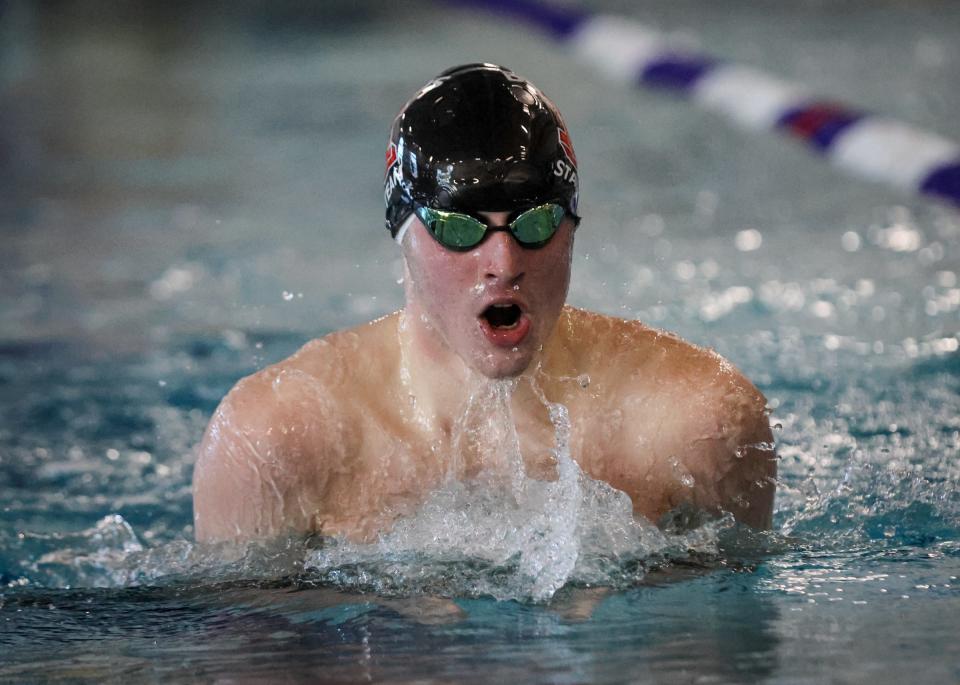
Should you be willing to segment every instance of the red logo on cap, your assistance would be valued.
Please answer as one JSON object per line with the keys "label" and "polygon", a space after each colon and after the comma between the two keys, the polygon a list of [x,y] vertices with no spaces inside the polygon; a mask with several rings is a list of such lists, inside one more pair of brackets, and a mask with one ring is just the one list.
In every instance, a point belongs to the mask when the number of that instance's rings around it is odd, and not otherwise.
{"label": "red logo on cap", "polygon": [[558,128],[559,137],[559,141],[566,155],[575,167],[577,166],[577,162],[573,147],[572,142],[568,133],[565,128]]}
{"label": "red logo on cap", "polygon": [[385,176],[389,171],[397,159],[397,149],[395,143],[391,142],[388,147],[386,151],[385,158],[386,165],[385,166]]}

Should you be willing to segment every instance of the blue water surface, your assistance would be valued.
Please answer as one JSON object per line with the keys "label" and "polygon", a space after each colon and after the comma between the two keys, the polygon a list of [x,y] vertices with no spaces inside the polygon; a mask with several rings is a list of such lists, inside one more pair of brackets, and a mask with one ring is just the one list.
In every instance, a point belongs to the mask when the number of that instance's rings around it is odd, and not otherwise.
{"label": "blue water surface", "polygon": [[[549,40],[505,21],[444,4],[292,3],[176,6],[12,2],[0,7],[0,223],[5,247],[0,258],[0,682],[417,682],[952,683],[960,680],[960,324],[960,216],[955,209],[844,175],[791,141],[737,129],[686,102],[610,83]],[[570,299],[574,304],[664,327],[724,354],[756,382],[768,399],[781,461],[773,531],[761,534],[716,521],[696,528],[683,547],[611,568],[605,584],[569,583],[549,599],[492,598],[464,580],[510,573],[469,559],[387,558],[319,572],[307,563],[327,540],[281,540],[240,549],[193,544],[190,482],[196,444],[219,398],[240,378],[289,354],[311,338],[400,307],[400,256],[382,228],[382,154],[389,122],[412,90],[447,65],[484,60],[500,62],[531,78],[556,100],[569,123],[582,167],[582,214]],[[957,139],[960,10],[952,3],[853,2],[714,3],[690,2],[596,2],[588,6],[642,21],[727,59],[754,64],[824,94]]]}

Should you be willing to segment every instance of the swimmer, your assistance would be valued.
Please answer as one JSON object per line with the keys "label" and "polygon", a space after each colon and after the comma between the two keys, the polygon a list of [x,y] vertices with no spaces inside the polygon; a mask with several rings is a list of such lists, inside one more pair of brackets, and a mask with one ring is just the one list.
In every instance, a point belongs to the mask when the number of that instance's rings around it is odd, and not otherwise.
{"label": "swimmer", "polygon": [[657,523],[676,510],[728,513],[756,529],[771,525],[776,459],[763,395],[723,357],[641,323],[582,310],[566,304],[575,236],[579,226],[577,161],[568,131],[555,105],[531,83],[499,65],[475,64],[449,69],[419,90],[395,118],[387,151],[385,181],[386,225],[403,255],[405,306],[398,313],[309,342],[291,357],[240,381],[219,405],[200,444],[194,479],[195,534],[199,541],[244,540],[290,534],[342,535],[352,540],[373,540],[451,477],[466,480],[510,467],[496,461],[506,433],[477,410],[495,387],[505,387],[526,477],[556,479],[555,434],[546,403],[562,403],[570,414],[570,454],[587,476],[607,483],[629,495],[635,514]]}

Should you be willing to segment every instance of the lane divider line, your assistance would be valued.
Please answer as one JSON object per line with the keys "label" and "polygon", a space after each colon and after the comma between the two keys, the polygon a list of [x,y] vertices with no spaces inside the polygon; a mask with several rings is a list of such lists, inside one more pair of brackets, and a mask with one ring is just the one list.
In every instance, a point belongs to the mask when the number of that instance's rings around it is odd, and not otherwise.
{"label": "lane divider line", "polygon": [[680,95],[751,130],[770,130],[798,139],[840,168],[860,177],[939,198],[960,207],[960,145],[944,137],[898,121],[815,96],[807,87],[782,80],[753,67],[732,63],[673,45],[665,34],[628,18],[602,14],[593,15],[575,7],[553,5],[535,0],[445,0],[449,4],[499,13],[536,27],[558,41],[569,45],[576,55],[610,79],[628,85],[668,91]]}

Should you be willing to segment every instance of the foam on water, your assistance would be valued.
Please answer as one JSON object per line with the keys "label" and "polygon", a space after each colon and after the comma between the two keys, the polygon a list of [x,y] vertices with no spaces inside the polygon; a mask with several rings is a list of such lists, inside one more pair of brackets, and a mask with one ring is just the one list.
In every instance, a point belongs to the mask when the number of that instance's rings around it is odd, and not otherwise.
{"label": "foam on water", "polygon": [[90,528],[74,533],[45,534],[22,532],[13,540],[0,539],[6,558],[0,556],[6,587],[23,587],[68,589],[75,588],[118,588],[142,586],[193,585],[240,580],[273,581],[296,574],[301,570],[307,542],[293,538],[241,544],[197,544],[182,538],[153,546],[143,544],[131,525],[119,514],[110,514]]}

